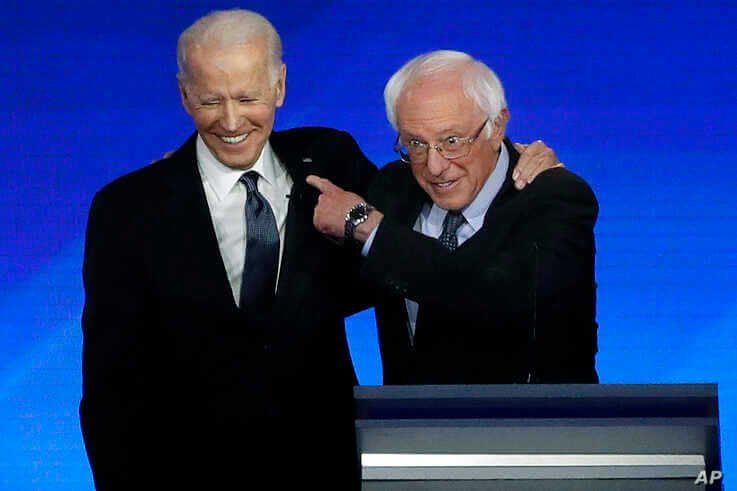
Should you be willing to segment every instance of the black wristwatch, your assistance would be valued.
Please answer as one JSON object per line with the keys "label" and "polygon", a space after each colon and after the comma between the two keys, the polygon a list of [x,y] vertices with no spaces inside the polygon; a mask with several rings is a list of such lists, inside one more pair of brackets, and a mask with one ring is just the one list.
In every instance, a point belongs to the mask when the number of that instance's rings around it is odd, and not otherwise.
{"label": "black wristwatch", "polygon": [[362,202],[353,206],[348,212],[345,217],[345,226],[344,237],[346,241],[354,240],[354,235],[356,227],[367,220],[369,214],[374,208],[370,205],[364,202]]}

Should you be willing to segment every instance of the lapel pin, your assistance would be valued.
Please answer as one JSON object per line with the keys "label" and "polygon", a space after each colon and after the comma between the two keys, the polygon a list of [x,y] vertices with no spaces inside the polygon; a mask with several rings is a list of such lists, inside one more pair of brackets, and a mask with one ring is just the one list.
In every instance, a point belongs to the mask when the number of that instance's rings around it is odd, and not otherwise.
{"label": "lapel pin", "polygon": [[303,159],[302,157],[302,162],[305,163],[312,163],[313,161],[311,157],[304,157]]}

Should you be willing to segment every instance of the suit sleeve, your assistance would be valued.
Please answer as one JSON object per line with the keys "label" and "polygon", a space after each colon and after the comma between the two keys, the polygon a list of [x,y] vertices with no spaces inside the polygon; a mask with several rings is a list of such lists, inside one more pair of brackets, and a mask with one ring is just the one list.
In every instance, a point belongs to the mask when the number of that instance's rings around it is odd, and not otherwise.
{"label": "suit sleeve", "polygon": [[366,198],[370,186],[374,179],[377,173],[377,168],[365,155],[355,140],[349,135],[345,133],[349,139],[347,155],[349,156],[350,167],[352,170],[351,174],[352,188],[354,188],[349,190]]}
{"label": "suit sleeve", "polygon": [[[360,248],[354,244],[347,244],[342,251],[345,256],[346,269],[340,274],[345,281],[340,289],[342,312],[345,316],[353,315],[372,306],[375,302],[372,288],[364,282],[360,281],[361,258],[360,253]],[[354,139],[345,132],[347,141],[343,157],[345,161],[346,169],[350,171],[346,181],[345,189],[366,198],[371,184],[377,173],[377,168],[364,154]]]}
{"label": "suit sleeve", "polygon": [[145,365],[147,357],[146,333],[148,325],[147,291],[140,251],[140,245],[136,245],[136,227],[130,217],[131,212],[121,213],[124,207],[112,205],[111,194],[102,190],[93,201],[89,217],[84,257],[83,274],[86,296],[82,321],[83,335],[83,395],[80,407],[81,424],[86,448],[96,483],[97,489],[122,489],[135,484],[144,472],[146,441],[148,395]]}
{"label": "suit sleeve", "polygon": [[382,221],[364,265],[363,275],[372,284],[389,294],[405,297],[422,304],[440,305],[452,310],[458,320],[471,319],[475,322],[459,322],[459,325],[484,326],[487,319],[497,325],[499,320],[529,314],[535,303],[553,302],[562,299],[561,293],[576,287],[582,281],[593,281],[593,227],[599,210],[591,189],[582,181],[569,173],[570,178],[559,179],[560,173],[550,171],[537,178],[521,196],[528,201],[523,214],[519,217],[503,246],[487,256],[470,261],[461,255],[451,254],[435,240],[386,218]]}

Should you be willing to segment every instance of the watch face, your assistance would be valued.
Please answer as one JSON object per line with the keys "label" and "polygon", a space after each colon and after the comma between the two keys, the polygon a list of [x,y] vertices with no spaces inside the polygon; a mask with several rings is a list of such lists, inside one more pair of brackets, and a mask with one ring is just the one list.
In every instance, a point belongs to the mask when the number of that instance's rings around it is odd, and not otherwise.
{"label": "watch face", "polygon": [[365,206],[358,206],[350,210],[350,217],[352,220],[356,220],[362,217],[366,212]]}

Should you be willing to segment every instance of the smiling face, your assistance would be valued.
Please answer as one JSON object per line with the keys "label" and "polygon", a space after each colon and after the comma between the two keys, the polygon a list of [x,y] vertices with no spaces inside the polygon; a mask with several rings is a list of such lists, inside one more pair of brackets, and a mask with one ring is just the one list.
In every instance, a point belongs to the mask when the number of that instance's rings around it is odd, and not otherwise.
{"label": "smiling face", "polygon": [[179,83],[184,108],[192,118],[199,133],[207,146],[221,163],[234,168],[247,169],[256,162],[272,131],[276,109],[284,103],[286,67],[282,64],[277,82],[272,82],[272,72],[264,42],[258,39],[247,44],[228,47],[193,45],[188,51],[187,77]]}
{"label": "smiling face", "polygon": [[[402,142],[414,139],[434,145],[452,136],[464,138],[473,135],[487,117],[464,93],[460,74],[446,73],[441,75],[429,76],[409,82],[397,102],[397,122]],[[447,160],[434,149],[430,149],[426,162],[410,164],[415,178],[420,186],[439,207],[449,210],[460,210],[469,205],[477,195],[496,165],[499,148],[504,136],[504,130],[509,114],[504,108],[496,121],[487,123],[492,126],[492,135],[488,138],[486,129],[482,130],[477,139],[472,142],[469,154],[462,158]]]}

